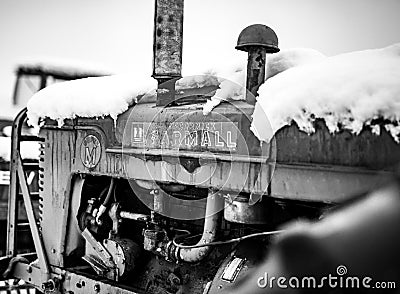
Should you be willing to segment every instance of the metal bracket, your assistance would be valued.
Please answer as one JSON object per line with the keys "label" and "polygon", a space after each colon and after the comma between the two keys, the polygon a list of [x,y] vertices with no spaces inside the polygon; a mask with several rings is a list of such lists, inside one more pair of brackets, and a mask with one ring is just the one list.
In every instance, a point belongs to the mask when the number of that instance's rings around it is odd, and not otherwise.
{"label": "metal bracket", "polygon": [[95,239],[91,232],[86,228],[82,233],[82,235],[87,242],[89,246],[87,246],[87,251],[83,259],[91,265],[96,272],[100,275],[105,276],[109,278],[114,280],[118,278],[116,271],[117,268],[114,262],[113,258],[103,245]]}
{"label": "metal bracket", "polygon": [[18,156],[17,171],[24,202],[29,224],[33,239],[36,252],[38,256],[40,267],[43,273],[47,275],[49,274],[49,268],[44,248],[43,243],[36,221],[29,191],[29,188],[27,184],[26,176],[23,170],[22,165],[22,160],[18,150],[16,151]]}

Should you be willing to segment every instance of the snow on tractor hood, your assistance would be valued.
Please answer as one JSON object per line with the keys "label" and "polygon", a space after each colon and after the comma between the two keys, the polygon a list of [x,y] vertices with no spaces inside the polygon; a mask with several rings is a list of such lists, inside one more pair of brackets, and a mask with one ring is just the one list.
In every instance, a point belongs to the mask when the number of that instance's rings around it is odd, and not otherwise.
{"label": "snow on tractor hood", "polygon": [[53,119],[58,121],[59,125],[63,124],[65,119],[80,117],[103,117],[109,115],[115,119],[118,115],[127,110],[130,104],[134,102],[137,96],[144,94],[156,87],[156,81],[150,77],[146,79],[126,74],[128,75],[116,75],[100,77],[91,77],[53,84],[41,90],[32,96],[27,105],[28,111],[28,123],[34,127],[38,126],[40,119],[45,118]]}
{"label": "snow on tractor hood", "polygon": [[[58,121],[61,126],[65,119],[80,117],[103,117],[109,115],[115,119],[118,115],[127,110],[130,105],[136,101],[137,97],[148,93],[154,94],[158,83],[144,70],[136,69],[137,73],[88,78],[53,84],[35,94],[28,103],[28,118],[31,125],[38,127],[40,119],[47,117]],[[221,68],[215,68],[195,72],[201,75],[186,76],[178,81],[176,88],[198,88],[206,86],[220,86],[209,102],[204,105],[204,114],[208,113],[223,100],[234,99],[239,100],[244,98],[244,88],[246,71],[244,64]],[[311,49],[291,49],[271,56],[272,65],[267,72],[267,76],[272,76],[290,67],[320,59],[324,55]]]}
{"label": "snow on tractor hood", "polygon": [[[156,95],[157,81],[144,71],[136,71],[141,74],[123,74],[100,77],[92,77],[53,84],[43,89],[32,96],[27,105],[28,124],[38,128],[41,119],[46,118],[57,120],[60,126],[65,122],[63,120],[78,117],[101,117],[110,116],[115,120],[117,116],[127,110],[129,106],[136,102],[138,98],[147,95]],[[176,85],[176,89],[199,88],[209,86],[217,86],[221,84],[222,78],[214,76],[217,74],[214,70],[208,70],[199,75],[184,77],[177,81]],[[232,69],[233,73],[238,70],[237,66]],[[227,74],[221,73],[226,76]]]}
{"label": "snow on tractor hood", "polygon": [[[323,118],[332,134],[344,128],[358,134],[365,125],[369,125],[375,134],[380,134],[380,125],[374,123],[379,119],[397,142],[400,129],[400,43],[385,48],[348,53],[330,57],[326,57],[317,51],[310,49],[289,49],[268,56],[266,74],[266,82],[260,87],[255,108],[251,129],[260,140],[268,142],[279,129],[294,122],[304,131],[310,134],[314,132],[313,122],[319,118]],[[30,124],[37,127],[41,118],[50,118],[58,121],[61,126],[65,119],[80,117],[99,117],[110,116],[115,119],[140,97],[151,92],[153,96],[158,83],[146,71],[137,69],[136,74],[131,74],[89,78],[54,84],[36,93],[28,103],[28,118]],[[236,99],[244,99],[244,88],[246,76],[245,64],[228,68],[203,71],[203,75],[186,77],[177,82],[177,88],[196,88],[213,85],[220,86],[213,97],[203,106],[203,113],[206,115],[223,100]],[[267,117],[272,128],[272,134],[265,126]]]}
{"label": "snow on tractor hood", "polygon": [[[295,122],[300,129],[310,134],[315,132],[313,122],[318,118],[324,119],[331,134],[342,129],[347,129],[357,134],[366,126],[370,126],[375,134],[379,135],[381,122],[390,133],[396,142],[399,142],[400,124],[400,43],[385,48],[348,53],[322,59],[317,62],[297,67],[293,67],[267,80],[259,89],[259,95],[255,108],[251,129],[260,140],[269,141],[276,131],[285,126]],[[267,131],[265,117],[267,117],[272,127],[272,133]],[[381,120],[380,126],[376,121]]]}

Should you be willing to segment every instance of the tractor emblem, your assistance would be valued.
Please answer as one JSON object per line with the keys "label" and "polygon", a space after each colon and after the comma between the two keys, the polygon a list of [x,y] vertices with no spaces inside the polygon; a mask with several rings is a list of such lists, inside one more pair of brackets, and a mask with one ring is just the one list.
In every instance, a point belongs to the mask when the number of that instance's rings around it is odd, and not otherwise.
{"label": "tractor emblem", "polygon": [[87,135],[83,140],[81,145],[80,152],[81,160],[84,166],[88,168],[93,168],[97,165],[100,160],[101,154],[101,146],[100,142],[97,137],[92,135]]}

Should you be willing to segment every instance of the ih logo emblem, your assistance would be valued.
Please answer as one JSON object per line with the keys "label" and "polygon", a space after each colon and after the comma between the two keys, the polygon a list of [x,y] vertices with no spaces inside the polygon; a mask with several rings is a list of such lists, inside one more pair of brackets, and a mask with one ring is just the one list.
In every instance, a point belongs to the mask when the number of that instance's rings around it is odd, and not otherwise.
{"label": "ih logo emblem", "polygon": [[80,150],[81,160],[84,166],[88,168],[93,168],[97,165],[100,160],[102,148],[100,142],[97,138],[97,137],[92,135],[88,135],[83,139]]}
{"label": "ih logo emblem", "polygon": [[133,143],[143,143],[144,141],[144,128],[143,123],[133,123],[132,126],[132,139]]}

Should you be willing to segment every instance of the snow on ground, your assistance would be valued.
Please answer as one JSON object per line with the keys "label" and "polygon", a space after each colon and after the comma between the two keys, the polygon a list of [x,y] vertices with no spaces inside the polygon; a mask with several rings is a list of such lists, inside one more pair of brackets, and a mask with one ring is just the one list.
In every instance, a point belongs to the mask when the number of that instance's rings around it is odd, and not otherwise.
{"label": "snow on ground", "polygon": [[[29,141],[25,142],[21,142],[21,157],[24,159],[38,159],[40,153],[39,148],[40,146],[38,142],[32,142]],[[11,151],[11,138],[9,137],[4,137],[0,136],[0,160],[9,161],[10,161]]]}
{"label": "snow on ground", "polygon": [[[399,141],[400,126],[398,126],[400,119],[400,43],[381,49],[370,50],[348,53],[326,58],[306,65],[291,68],[269,79],[260,87],[258,100],[253,116],[252,130],[262,141],[269,141],[273,134],[285,125],[289,125],[293,122],[297,123],[300,129],[308,133],[314,132],[313,122],[317,118],[325,119],[329,131],[333,133],[342,128],[348,129],[357,134],[361,131],[364,125],[369,125],[373,119],[382,118],[392,122],[386,124],[385,128],[389,131],[397,142]],[[272,127],[273,132],[267,131],[265,117],[267,117]],[[374,133],[379,133],[379,126],[373,126]]]}
{"label": "snow on ground", "polygon": [[77,60],[60,58],[44,57],[39,57],[35,58],[31,57],[20,61],[15,68],[30,69],[36,69],[48,72],[71,76],[100,76],[113,74],[110,70],[101,65]]}

